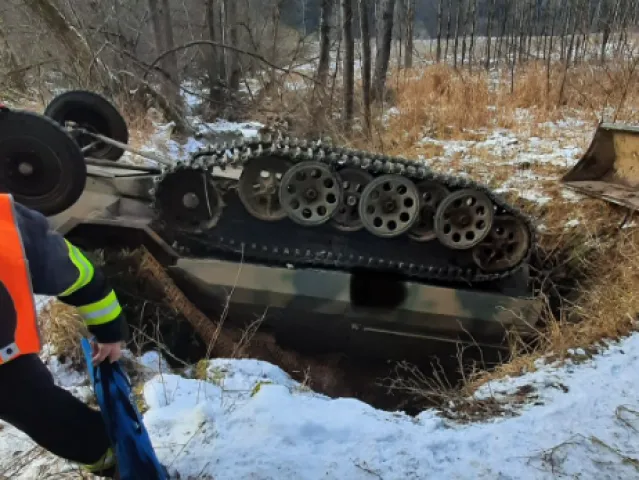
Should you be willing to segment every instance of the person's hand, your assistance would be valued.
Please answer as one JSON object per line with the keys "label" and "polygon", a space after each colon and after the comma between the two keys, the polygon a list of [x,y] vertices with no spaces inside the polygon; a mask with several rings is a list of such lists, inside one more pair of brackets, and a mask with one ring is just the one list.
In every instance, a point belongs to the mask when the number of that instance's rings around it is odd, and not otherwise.
{"label": "person's hand", "polygon": [[111,364],[120,359],[121,355],[121,342],[113,343],[103,343],[93,342],[93,355],[92,359],[94,365],[98,365],[106,359],[108,358]]}

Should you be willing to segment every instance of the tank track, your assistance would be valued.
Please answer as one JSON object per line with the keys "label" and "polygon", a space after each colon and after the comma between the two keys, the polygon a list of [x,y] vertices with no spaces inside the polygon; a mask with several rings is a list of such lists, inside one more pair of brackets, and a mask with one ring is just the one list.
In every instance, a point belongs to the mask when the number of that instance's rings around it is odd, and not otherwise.
{"label": "tank track", "polygon": [[[251,257],[273,264],[350,269],[363,268],[369,270],[391,272],[422,280],[469,283],[499,281],[514,274],[527,264],[535,244],[535,229],[531,218],[517,207],[508,203],[486,186],[465,177],[459,177],[434,172],[425,165],[403,158],[381,155],[340,147],[334,147],[318,142],[299,141],[295,139],[275,139],[259,137],[234,144],[212,145],[193,154],[190,159],[167,168],[156,180],[156,188],[151,192],[155,199],[153,206],[161,219],[163,213],[157,198],[162,192],[165,180],[178,171],[191,169],[208,172],[215,179],[220,179],[212,174],[213,168],[242,168],[255,159],[268,156],[283,158],[294,164],[304,161],[318,161],[334,169],[349,167],[363,169],[374,176],[382,174],[397,174],[416,182],[427,180],[439,182],[452,192],[466,188],[475,189],[486,195],[497,207],[496,215],[508,214],[525,223],[530,239],[527,250],[518,264],[506,270],[488,273],[478,266],[462,267],[451,265],[422,264],[396,260],[378,255],[346,255],[327,251],[325,246],[300,245],[296,249],[285,243],[277,245],[234,238],[233,234],[215,235],[215,229],[198,233],[179,232],[174,236],[173,245],[181,250],[189,250],[194,246],[201,253],[207,254],[226,253]],[[338,237],[349,234],[335,230]],[[432,241],[422,246],[428,248]]]}

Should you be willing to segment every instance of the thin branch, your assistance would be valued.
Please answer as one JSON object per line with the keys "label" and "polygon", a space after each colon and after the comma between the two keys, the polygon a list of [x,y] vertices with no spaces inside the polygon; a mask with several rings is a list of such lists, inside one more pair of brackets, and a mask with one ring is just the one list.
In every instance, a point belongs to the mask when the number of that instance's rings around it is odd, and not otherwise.
{"label": "thin branch", "polygon": [[226,49],[250,56],[258,60],[277,71],[289,74],[294,74],[316,83],[316,80],[305,74],[278,66],[268,60],[262,55],[245,50],[240,48],[209,40],[194,40],[167,50],[159,55],[150,65],[144,75],[145,79],[150,71],[166,56],[177,51],[195,46],[208,45]]}

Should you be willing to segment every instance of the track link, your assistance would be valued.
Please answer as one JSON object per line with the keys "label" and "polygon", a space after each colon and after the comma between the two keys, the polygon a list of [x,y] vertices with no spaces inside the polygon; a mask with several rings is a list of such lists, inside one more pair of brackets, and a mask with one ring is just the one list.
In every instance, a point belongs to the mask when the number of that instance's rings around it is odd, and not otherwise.
{"label": "track link", "polygon": [[[535,227],[530,217],[485,186],[468,178],[437,173],[425,165],[408,159],[375,154],[346,148],[338,148],[319,142],[264,138],[259,138],[232,144],[214,145],[197,152],[187,161],[169,167],[158,177],[154,193],[157,199],[167,184],[166,179],[176,172],[187,169],[210,173],[216,167],[223,170],[228,167],[241,169],[250,162],[266,156],[273,156],[286,159],[295,164],[304,161],[315,161],[323,163],[332,169],[351,168],[363,169],[375,176],[383,174],[394,174],[404,176],[416,183],[427,180],[439,183],[451,191],[472,188],[484,193],[497,207],[495,215],[509,215],[523,222],[528,230],[530,240],[527,251],[518,264],[506,270],[488,273],[477,267],[442,266],[396,261],[378,257],[327,252],[325,248],[310,248],[306,245],[292,245],[290,241],[278,244],[241,241],[231,236],[222,237],[215,234],[215,228],[207,232],[180,234],[190,243],[194,242],[211,254],[221,252],[248,255],[270,263],[317,267],[329,267],[341,269],[364,268],[375,270],[395,272],[406,276],[420,279],[471,283],[496,281],[511,276],[528,262],[535,243]],[[155,205],[161,218],[162,212],[156,201]],[[177,247],[183,247],[180,241],[176,241]],[[337,236],[346,234],[337,231]]]}

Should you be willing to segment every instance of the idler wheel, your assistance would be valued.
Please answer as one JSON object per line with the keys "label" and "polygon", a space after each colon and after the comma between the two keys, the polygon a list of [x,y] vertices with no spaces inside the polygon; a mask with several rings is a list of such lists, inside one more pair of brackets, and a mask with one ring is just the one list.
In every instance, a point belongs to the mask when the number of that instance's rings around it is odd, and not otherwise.
{"label": "idler wheel", "polygon": [[475,262],[481,269],[487,272],[496,272],[506,270],[517,266],[525,257],[530,247],[531,242],[530,233],[526,225],[522,220],[510,215],[499,215],[494,218],[492,227],[484,240],[473,248],[472,254]]}
{"label": "idler wheel", "polygon": [[321,163],[313,161],[306,161],[298,164],[287,171],[282,178],[279,193],[280,203],[290,219],[296,223],[307,226],[314,226],[322,224],[330,220],[337,211],[342,196],[341,187],[341,180],[337,174],[331,171],[329,167]]}
{"label": "idler wheel", "polygon": [[269,221],[277,221],[286,217],[287,213],[280,203],[279,193],[282,177],[291,166],[290,162],[282,158],[274,157],[265,157],[252,160],[243,168],[238,185],[238,195],[242,203],[249,213],[260,220]]}
{"label": "idler wheel", "polygon": [[364,226],[359,214],[359,205],[361,196],[364,189],[373,179],[373,176],[364,170],[355,168],[344,168],[338,172],[342,182],[342,195],[340,204],[332,220],[333,225],[340,231],[350,232],[360,230]]}
{"label": "idler wheel", "polygon": [[452,249],[469,249],[479,244],[488,234],[492,225],[494,212],[493,204],[489,197],[477,190],[471,189],[463,189],[455,192],[446,197],[440,204],[435,215],[435,231],[438,239],[446,246]]}
{"label": "idler wheel", "polygon": [[388,238],[399,236],[410,229],[418,219],[419,207],[419,192],[413,182],[409,179],[399,175],[388,174],[376,178],[367,185],[360,197],[359,214],[365,228],[376,236]]}
{"label": "idler wheel", "polygon": [[433,181],[423,181],[416,185],[420,196],[420,210],[418,219],[407,235],[413,240],[420,242],[428,241],[436,238],[434,218],[438,207],[445,197],[449,195],[450,191],[441,184]]}

